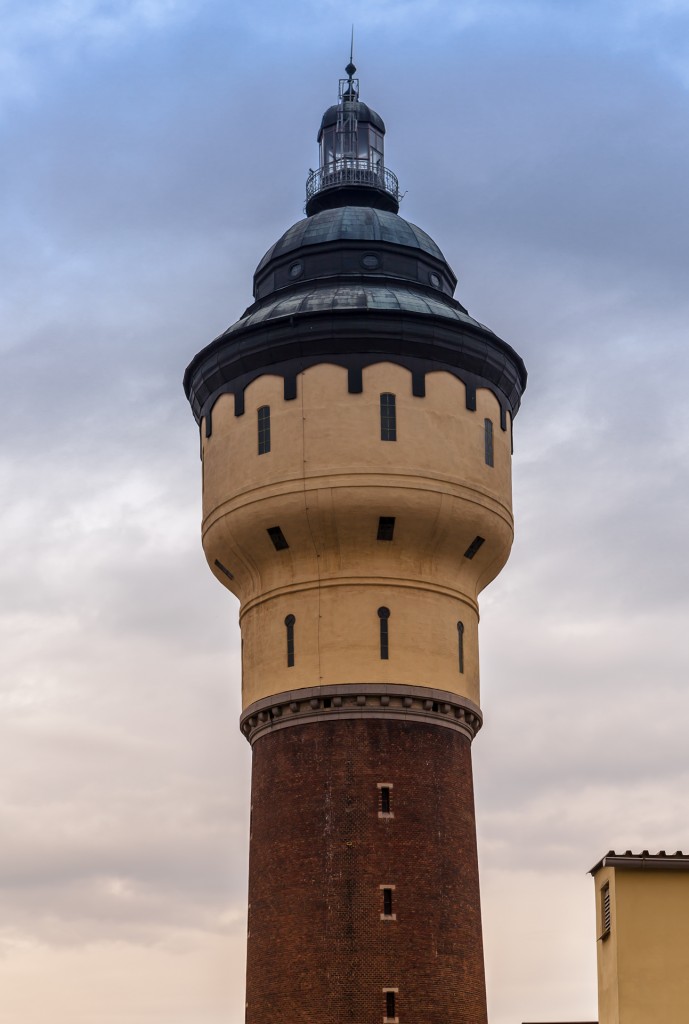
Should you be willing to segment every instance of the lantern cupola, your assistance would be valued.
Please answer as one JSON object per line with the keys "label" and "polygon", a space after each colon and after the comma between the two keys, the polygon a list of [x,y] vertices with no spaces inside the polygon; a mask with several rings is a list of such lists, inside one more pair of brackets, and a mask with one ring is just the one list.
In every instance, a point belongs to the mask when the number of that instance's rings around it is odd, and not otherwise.
{"label": "lantern cupola", "polygon": [[366,206],[398,213],[400,197],[397,176],[385,166],[384,155],[385,125],[380,115],[359,99],[359,80],[354,77],[357,69],[351,60],[345,69],[348,78],[340,78],[338,102],[328,108],[323,116],[317,138],[319,146],[319,168],[310,172],[306,185],[306,212],[308,216],[326,209],[343,206]]}

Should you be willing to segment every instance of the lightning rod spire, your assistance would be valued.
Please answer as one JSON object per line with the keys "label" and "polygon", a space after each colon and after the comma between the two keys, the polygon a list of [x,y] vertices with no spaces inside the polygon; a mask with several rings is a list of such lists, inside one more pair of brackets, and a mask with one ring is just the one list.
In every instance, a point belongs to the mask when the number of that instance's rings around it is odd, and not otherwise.
{"label": "lightning rod spire", "polygon": [[354,27],[352,23],[351,33],[350,50],[350,60],[345,69],[349,79],[349,84],[351,85],[354,75],[357,69],[353,62]]}

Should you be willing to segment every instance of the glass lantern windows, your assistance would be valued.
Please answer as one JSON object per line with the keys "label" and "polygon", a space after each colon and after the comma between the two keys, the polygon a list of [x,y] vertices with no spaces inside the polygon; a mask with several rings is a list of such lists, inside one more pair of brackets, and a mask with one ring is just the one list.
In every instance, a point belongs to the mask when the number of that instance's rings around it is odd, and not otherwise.
{"label": "glass lantern windows", "polygon": [[358,127],[357,150],[359,160],[366,160],[371,170],[377,171],[383,166],[383,138],[382,133],[375,128],[372,124],[366,123],[359,123]]}
{"label": "glass lantern windows", "polygon": [[334,166],[335,156],[335,127],[333,126],[323,131],[321,142],[321,166],[327,170],[332,170]]}
{"label": "glass lantern windows", "polygon": [[377,172],[383,167],[384,159],[384,150],[383,135],[372,125],[368,125],[369,143],[369,160],[371,169]]}
{"label": "glass lantern windows", "polygon": [[338,163],[344,159],[349,161],[353,160],[355,155],[356,131],[345,130],[344,132],[338,132],[335,126],[324,129],[321,140],[321,165],[324,170],[331,172],[338,169]]}
{"label": "glass lantern windows", "polygon": [[357,134],[357,155],[359,159],[367,160],[369,156],[369,142],[368,138],[369,130],[369,125],[360,123]]}
{"label": "glass lantern windows", "polygon": [[384,165],[384,146],[382,133],[370,123],[347,120],[344,125],[344,130],[339,131],[336,124],[323,129],[321,140],[321,166],[327,173],[342,169],[341,161],[345,161],[344,167],[357,166],[361,169],[368,169],[378,172]]}

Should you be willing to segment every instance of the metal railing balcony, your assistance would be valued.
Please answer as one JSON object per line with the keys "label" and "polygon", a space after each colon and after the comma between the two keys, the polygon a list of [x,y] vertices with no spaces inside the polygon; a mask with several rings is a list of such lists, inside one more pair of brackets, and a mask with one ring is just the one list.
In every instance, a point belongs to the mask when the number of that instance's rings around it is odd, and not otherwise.
{"label": "metal railing balcony", "polygon": [[397,176],[385,166],[373,167],[368,159],[352,159],[339,159],[331,164],[313,171],[309,174],[306,184],[306,202],[315,195],[328,189],[351,185],[358,186],[366,186],[386,192],[399,202],[400,198],[399,186]]}

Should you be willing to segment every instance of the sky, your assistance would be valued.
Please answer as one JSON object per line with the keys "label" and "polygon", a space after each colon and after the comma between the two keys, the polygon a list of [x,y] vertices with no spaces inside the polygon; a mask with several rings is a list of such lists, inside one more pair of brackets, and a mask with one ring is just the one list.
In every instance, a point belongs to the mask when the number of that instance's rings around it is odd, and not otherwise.
{"label": "sky", "polygon": [[456,297],[522,354],[530,374],[515,430],[514,491],[516,538],[511,561],[481,599],[482,704],[485,720],[474,754],[490,1024],[596,1019],[594,888],[586,872],[608,849],[689,850],[687,499],[689,495],[687,239],[689,235],[689,0],[307,0],[289,5],[268,0],[0,0],[0,344],[4,398],[0,406],[0,1024],[239,1024],[243,1021],[250,749],[240,733],[238,605],[210,574],[201,552],[199,436],[180,384],[186,363],[250,305],[252,272],[264,252],[303,212],[305,177],[317,159],[315,133],[347,60],[352,20],[362,96],[387,121],[386,158],[406,193],[400,214],[432,234],[460,279]]}

